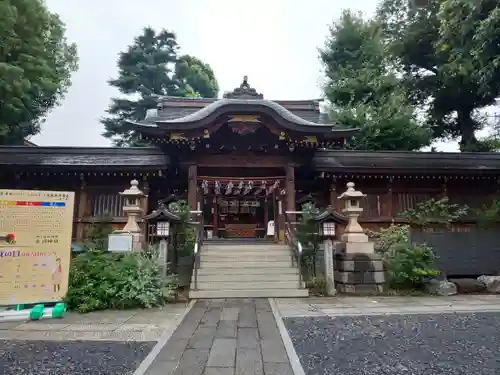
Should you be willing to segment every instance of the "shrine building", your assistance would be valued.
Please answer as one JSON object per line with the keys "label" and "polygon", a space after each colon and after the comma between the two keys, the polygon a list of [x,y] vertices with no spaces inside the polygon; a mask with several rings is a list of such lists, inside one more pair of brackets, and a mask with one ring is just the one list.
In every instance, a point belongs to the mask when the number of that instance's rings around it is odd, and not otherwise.
{"label": "shrine building", "polygon": [[[111,215],[114,228],[119,229],[124,225],[123,200],[119,193],[128,187],[131,179],[137,179],[147,196],[142,204],[145,212],[150,213],[161,200],[172,195],[186,199],[192,209],[202,211],[206,234],[211,238],[266,237],[269,221],[276,222],[276,240],[282,240],[283,212],[300,210],[300,203],[309,199],[321,208],[331,206],[340,212],[342,208],[337,198],[345,189],[347,182],[352,181],[366,196],[361,204],[364,209],[360,222],[363,226],[371,229],[397,222],[400,213],[429,198],[448,196],[451,202],[479,207],[499,197],[500,155],[496,153],[380,152],[344,150],[347,140],[358,135],[358,130],[334,124],[319,109],[320,100],[269,100],[250,86],[246,78],[241,85],[219,99],[165,97],[160,99],[156,109],[150,110],[143,121],[130,123],[130,129],[154,146],[145,148],[47,147],[0,147],[1,188],[18,189],[66,190],[76,192],[73,239],[81,241],[89,227],[107,213]],[[466,230],[470,222],[456,223],[458,230]]]}

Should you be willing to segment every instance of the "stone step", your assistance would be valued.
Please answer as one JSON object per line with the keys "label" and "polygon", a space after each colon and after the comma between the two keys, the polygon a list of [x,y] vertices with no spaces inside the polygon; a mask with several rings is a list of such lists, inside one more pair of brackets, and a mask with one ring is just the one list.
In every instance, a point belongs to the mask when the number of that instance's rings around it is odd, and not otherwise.
{"label": "stone step", "polygon": [[277,250],[288,251],[289,247],[286,245],[241,245],[242,244],[234,245],[221,245],[203,244],[203,249],[206,250],[237,251],[266,251]]}
{"label": "stone step", "polygon": [[201,253],[201,261],[203,262],[207,261],[208,262],[212,261],[215,262],[236,262],[240,261],[251,262],[284,262],[288,264],[292,258],[290,254],[268,254],[264,253],[260,254],[247,254],[245,255],[233,253],[219,254],[205,253]]}
{"label": "stone step", "polygon": [[253,268],[257,267],[270,268],[288,268],[292,267],[292,263],[290,257],[287,261],[266,260],[250,261],[236,261],[230,260],[222,263],[219,259],[203,260],[201,262],[201,268],[236,268]]}
{"label": "stone step", "polygon": [[230,248],[226,249],[221,249],[203,248],[200,254],[212,254],[223,255],[230,254],[247,255],[251,255],[256,254],[254,255],[273,254],[293,254],[288,248],[282,249],[266,249],[265,251],[257,250],[257,251],[249,249],[234,249]]}
{"label": "stone step", "polygon": [[308,297],[309,295],[308,289],[245,289],[237,290],[233,289],[217,290],[206,290],[203,289],[199,290],[191,290],[189,293],[189,298],[193,299],[202,298],[260,298],[258,297],[267,298],[292,297]]}
{"label": "stone step", "polygon": [[[198,283],[225,281],[223,282],[256,281],[260,282],[281,281],[294,281],[298,282],[298,278],[299,276],[296,270],[292,269],[293,272],[288,273],[284,273],[280,271],[279,273],[242,273],[241,272],[235,273],[212,273],[198,272]],[[205,271],[204,269],[199,271]]]}
{"label": "stone step", "polygon": [[[236,290],[259,289],[265,290],[266,289],[296,289],[299,287],[298,280],[299,279],[291,281],[251,281],[229,282],[225,281],[211,282],[205,282],[201,283],[198,279],[198,286],[204,290],[225,290],[229,289]],[[192,291],[194,288],[194,282],[192,282],[191,287]]]}
{"label": "stone step", "polygon": [[262,277],[259,275],[298,275],[298,271],[297,268],[291,266],[287,267],[281,267],[275,268],[267,266],[268,267],[253,267],[241,268],[237,267],[233,268],[229,267],[221,267],[219,263],[217,267],[203,267],[207,264],[205,262],[198,271],[198,277],[202,276],[221,275],[236,275],[240,276],[245,275],[249,276]]}

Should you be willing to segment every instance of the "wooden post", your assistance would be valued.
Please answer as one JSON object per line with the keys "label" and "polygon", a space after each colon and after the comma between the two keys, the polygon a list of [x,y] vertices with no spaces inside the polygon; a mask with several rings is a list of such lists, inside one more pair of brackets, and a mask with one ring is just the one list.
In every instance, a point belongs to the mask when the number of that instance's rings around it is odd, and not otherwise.
{"label": "wooden post", "polygon": [[285,183],[286,197],[286,211],[296,211],[295,176],[295,170],[293,166],[286,166],[286,179]]}
{"label": "wooden post", "polygon": [[217,198],[214,191],[213,190],[211,196],[212,200],[213,220],[213,235],[214,237],[218,237],[218,205]]}
{"label": "wooden post", "polygon": [[190,165],[188,171],[188,204],[192,211],[197,210],[197,166],[195,165]]}
{"label": "wooden post", "polygon": [[144,177],[144,180],[142,190],[145,196],[142,200],[142,204],[143,214],[146,215],[148,214],[148,208],[149,210],[148,204],[149,198],[148,196],[150,191],[150,187],[149,183],[146,179],[146,177]]}
{"label": "wooden post", "polygon": [[330,184],[329,193],[330,195],[329,200],[329,204],[333,209],[337,211],[338,209],[337,205],[338,203],[338,196],[336,190],[336,182],[334,179]]}
{"label": "wooden post", "polygon": [[386,194],[386,199],[387,215],[392,218],[394,217],[393,208],[393,201],[394,197],[393,196],[393,192],[392,177],[391,177],[388,184],[388,191]]}
{"label": "wooden post", "polygon": [[444,177],[444,178],[443,182],[441,186],[442,192],[441,194],[442,198],[447,198],[448,196],[447,178],[448,177]]}
{"label": "wooden post", "polygon": [[78,241],[82,241],[84,236],[84,225],[85,225],[82,221],[85,215],[87,206],[87,197],[86,182],[82,176],[81,180],[79,197],[77,211],[77,219],[76,240]]}

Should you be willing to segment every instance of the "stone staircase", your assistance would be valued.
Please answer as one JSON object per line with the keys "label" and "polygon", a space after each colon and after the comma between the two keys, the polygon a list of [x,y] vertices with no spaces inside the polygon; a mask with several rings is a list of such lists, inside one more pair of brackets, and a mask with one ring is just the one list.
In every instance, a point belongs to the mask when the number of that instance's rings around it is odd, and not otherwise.
{"label": "stone staircase", "polygon": [[220,241],[214,242],[208,241],[204,243],[201,255],[200,269],[198,271],[198,289],[195,291],[194,278],[194,270],[191,282],[190,298],[235,298],[266,297],[308,297],[308,290],[303,286],[299,289],[299,274],[296,266],[292,264],[292,260],[289,248],[285,245],[268,242],[257,242],[253,243],[247,242]]}

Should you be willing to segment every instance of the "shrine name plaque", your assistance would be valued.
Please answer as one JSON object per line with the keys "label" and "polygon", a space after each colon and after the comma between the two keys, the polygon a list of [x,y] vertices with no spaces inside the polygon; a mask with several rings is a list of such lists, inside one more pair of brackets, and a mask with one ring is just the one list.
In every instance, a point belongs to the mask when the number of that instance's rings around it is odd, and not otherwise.
{"label": "shrine name plaque", "polygon": [[52,191],[18,190],[0,190],[0,305],[30,304],[32,303],[61,301],[67,292],[71,251],[71,244],[74,208],[74,192]]}

